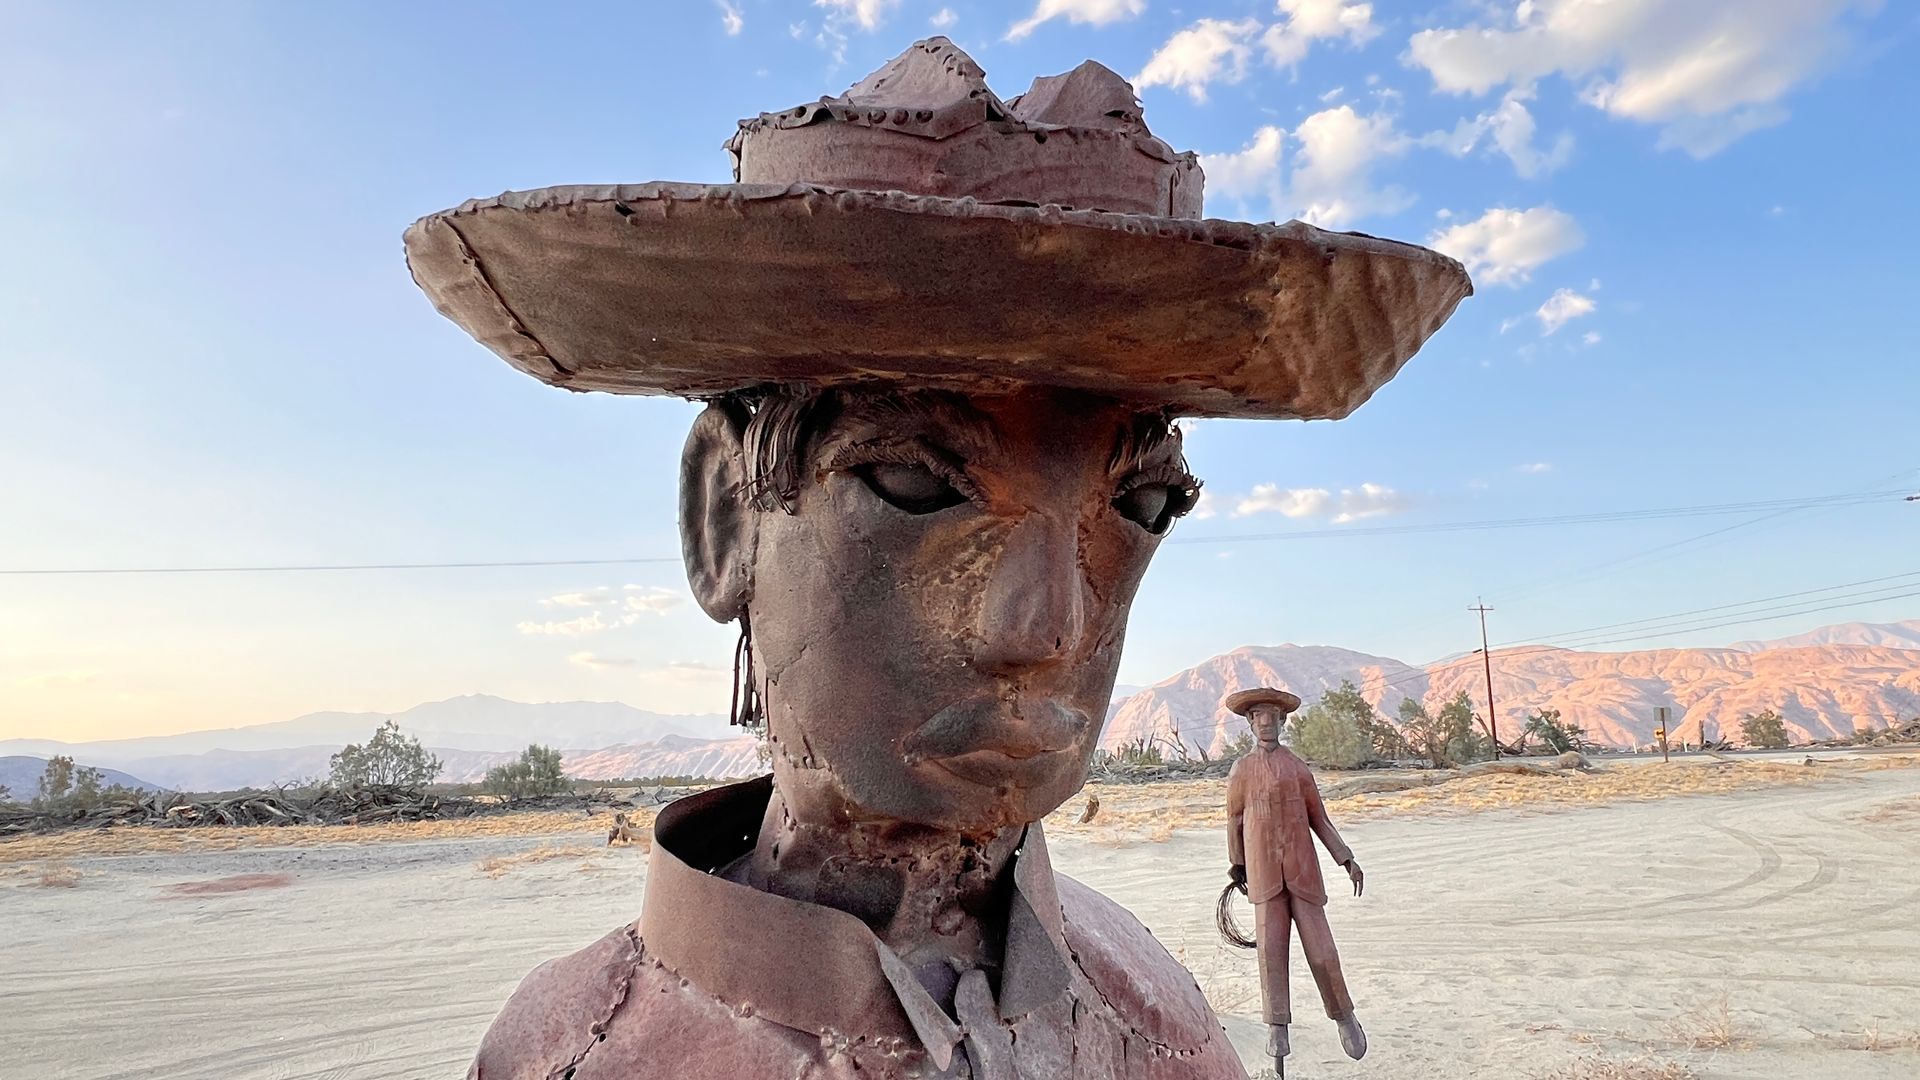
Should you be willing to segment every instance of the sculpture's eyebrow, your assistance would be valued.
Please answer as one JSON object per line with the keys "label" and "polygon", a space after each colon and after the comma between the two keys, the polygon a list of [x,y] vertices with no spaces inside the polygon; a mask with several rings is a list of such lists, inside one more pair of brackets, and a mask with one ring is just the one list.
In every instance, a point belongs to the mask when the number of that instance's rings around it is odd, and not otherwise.
{"label": "sculpture's eyebrow", "polygon": [[1185,468],[1181,434],[1171,421],[1158,412],[1135,413],[1118,435],[1109,465],[1110,472],[1117,476],[1132,473],[1151,466],[1175,463]]}
{"label": "sculpture's eyebrow", "polygon": [[886,393],[850,395],[840,416],[842,422],[866,423],[891,434],[918,436],[942,447],[965,461],[982,459],[998,444],[999,438],[990,421],[977,410],[952,395],[936,391],[902,391]]}

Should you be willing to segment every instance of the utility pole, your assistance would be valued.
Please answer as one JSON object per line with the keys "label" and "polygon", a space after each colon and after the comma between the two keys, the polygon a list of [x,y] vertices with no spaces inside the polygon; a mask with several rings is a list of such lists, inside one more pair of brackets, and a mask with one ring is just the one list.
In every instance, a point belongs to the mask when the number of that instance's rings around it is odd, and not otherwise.
{"label": "utility pole", "polygon": [[1488,723],[1493,746],[1494,759],[1498,760],[1501,755],[1501,745],[1498,737],[1497,718],[1494,705],[1490,655],[1486,626],[1486,613],[1495,609],[1485,605],[1483,600],[1467,610],[1479,613],[1483,644],[1481,651],[1485,668],[1488,709]]}

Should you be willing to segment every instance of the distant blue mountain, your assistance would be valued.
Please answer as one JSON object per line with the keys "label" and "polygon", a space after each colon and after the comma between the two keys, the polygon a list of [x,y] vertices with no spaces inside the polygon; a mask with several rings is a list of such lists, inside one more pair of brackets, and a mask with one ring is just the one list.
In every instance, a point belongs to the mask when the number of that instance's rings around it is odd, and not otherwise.
{"label": "distant blue mountain", "polygon": [[[24,803],[34,797],[47,763],[46,758],[23,755],[0,756],[0,785],[11,790],[10,798]],[[124,772],[108,768],[101,768],[103,783],[147,791],[159,790],[159,786]],[[86,761],[77,761],[78,765],[87,765]]]}

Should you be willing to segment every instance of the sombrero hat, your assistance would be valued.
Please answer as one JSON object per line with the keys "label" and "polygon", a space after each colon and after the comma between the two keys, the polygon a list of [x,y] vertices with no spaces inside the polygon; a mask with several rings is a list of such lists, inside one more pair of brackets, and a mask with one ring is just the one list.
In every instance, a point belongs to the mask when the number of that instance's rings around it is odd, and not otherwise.
{"label": "sombrero hat", "polygon": [[520,370],[567,389],[703,397],[776,384],[896,383],[977,391],[1035,383],[1095,392],[1195,416],[1334,418],[1346,416],[1393,376],[1472,290],[1461,264],[1425,248],[1300,224],[1257,225],[1200,218],[1202,174],[1195,154],[1174,152],[1144,126],[1131,86],[1093,61],[1004,103],[987,87],[980,67],[939,36],[920,42],[839,97],[743,121],[730,143],[737,183],[556,187],[473,201],[415,222],[404,238],[411,273],[441,312]]}
{"label": "sombrero hat", "polygon": [[1259,687],[1238,691],[1227,696],[1223,701],[1223,707],[1237,715],[1248,716],[1254,707],[1261,705],[1275,705],[1285,714],[1291,714],[1301,707],[1301,699],[1289,691],[1265,687]]}

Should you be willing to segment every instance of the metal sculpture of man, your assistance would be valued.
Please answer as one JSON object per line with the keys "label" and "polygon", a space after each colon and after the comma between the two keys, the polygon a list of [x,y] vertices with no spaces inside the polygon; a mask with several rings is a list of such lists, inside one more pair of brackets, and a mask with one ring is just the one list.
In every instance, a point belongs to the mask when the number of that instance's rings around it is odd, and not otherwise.
{"label": "metal sculpture of man", "polygon": [[[1231,882],[1221,898],[1221,930],[1231,944],[1257,948],[1264,1016],[1269,1031],[1268,1052],[1281,1076],[1290,1047],[1289,926],[1296,931],[1328,1016],[1338,1024],[1343,1050],[1356,1060],[1365,1054],[1367,1043],[1346,984],[1325,911],[1328,895],[1312,840],[1315,835],[1350,878],[1356,898],[1362,894],[1365,879],[1358,863],[1328,817],[1313,776],[1305,762],[1279,742],[1279,732],[1288,715],[1300,707],[1299,697],[1282,690],[1255,687],[1228,695],[1223,706],[1249,720],[1257,741],[1255,748],[1233,764],[1228,781],[1228,839]],[[1232,926],[1225,904],[1234,890],[1245,892],[1255,908],[1255,938],[1248,941]]]}
{"label": "metal sculpture of man", "polygon": [[[1203,221],[1198,161],[1150,135],[1126,81],[1092,61],[1003,102],[964,52],[937,37],[920,43],[840,96],[742,121],[730,144],[736,183],[567,187],[503,195],[421,219],[405,237],[412,274],[442,313],[521,370],[568,390],[681,396],[705,402],[680,461],[680,529],[692,594],[711,617],[740,625],[736,713],[769,739],[773,775],[683,798],[659,814],[638,921],[528,975],[490,1028],[469,1074],[478,1080],[721,1077],[1232,1078],[1244,1070],[1192,978],[1123,908],[1051,869],[1040,819],[1081,788],[1117,669],[1130,603],[1154,550],[1199,492],[1184,463],[1175,416],[1340,418],[1389,380],[1472,289],[1456,261],[1409,245],[1308,227]],[[645,103],[614,103],[610,131],[629,136],[649,119]]]}

